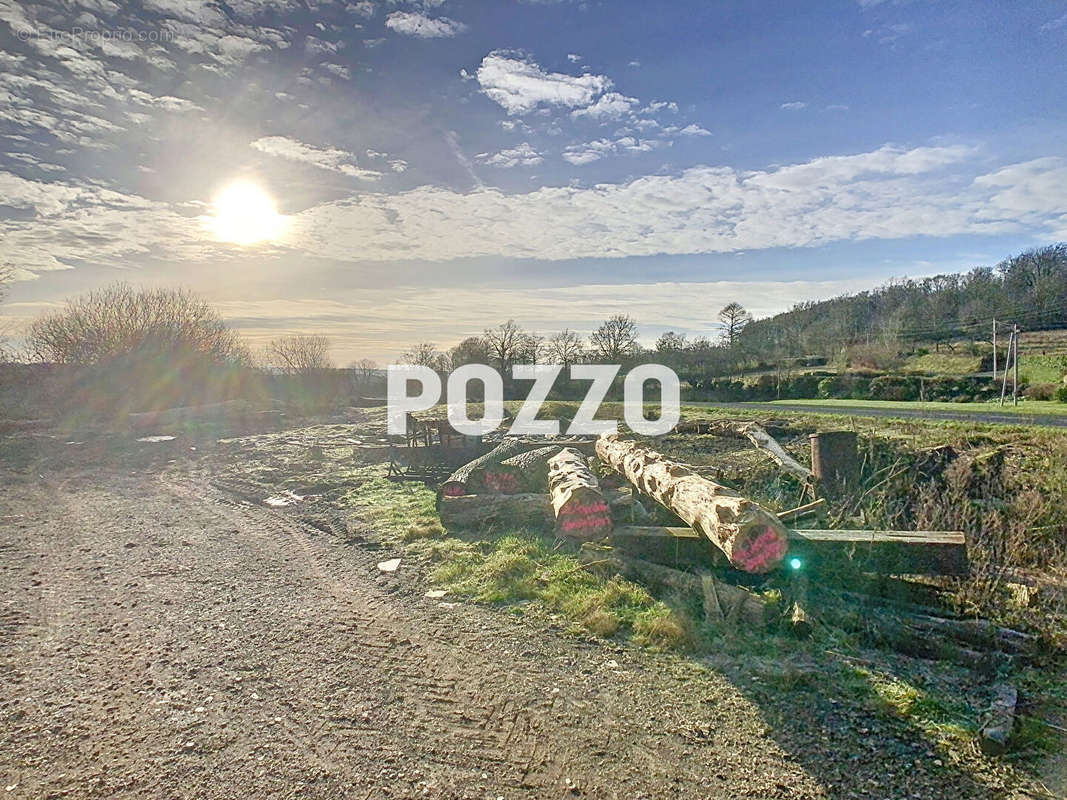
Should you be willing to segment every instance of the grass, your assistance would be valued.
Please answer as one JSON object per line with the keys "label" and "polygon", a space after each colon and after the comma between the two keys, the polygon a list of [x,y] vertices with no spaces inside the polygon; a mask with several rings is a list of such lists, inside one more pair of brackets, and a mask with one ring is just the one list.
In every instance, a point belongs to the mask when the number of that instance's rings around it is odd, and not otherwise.
{"label": "grass", "polygon": [[984,403],[972,403],[866,400],[838,399],[798,399],[790,400],[769,401],[763,404],[771,411],[776,406],[808,406],[815,408],[840,409],[846,415],[849,408],[861,408],[894,410],[943,411],[980,414],[984,413],[1032,415],[1067,415],[1067,404],[1054,401],[1042,401],[1022,399],[1018,406],[1012,406],[1008,400],[1003,407],[998,402]]}
{"label": "grass", "polygon": [[967,375],[980,372],[982,368],[982,355],[943,353],[929,353],[907,359],[904,365],[904,370],[928,373],[940,375]]}
{"label": "grass", "polygon": [[1060,384],[1067,369],[1067,356],[1056,355],[1020,354],[1020,380],[1031,385],[1035,384],[1046,383]]}
{"label": "grass", "polygon": [[445,531],[434,508],[434,493],[420,484],[390,482],[375,467],[358,488],[351,490],[341,502],[380,532],[384,541],[404,550],[407,556],[428,561],[430,582],[452,595],[560,622],[573,631],[602,637],[629,636],[639,643],[658,648],[685,651],[694,645],[693,623],[681,613],[653,597],[643,587],[615,576],[602,576],[587,570],[575,553],[564,549],[558,540],[524,529],[476,531]]}

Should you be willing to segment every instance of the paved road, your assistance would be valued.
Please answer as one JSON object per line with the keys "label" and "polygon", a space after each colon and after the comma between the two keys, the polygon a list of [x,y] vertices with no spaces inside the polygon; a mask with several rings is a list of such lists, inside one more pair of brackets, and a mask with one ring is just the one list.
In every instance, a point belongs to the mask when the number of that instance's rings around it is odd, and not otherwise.
{"label": "paved road", "polygon": [[689,402],[682,405],[711,408],[756,410],[766,412],[773,411],[889,418],[941,420],[1013,425],[1031,425],[1067,428],[1067,415],[1052,415],[1013,413],[958,412],[929,409],[888,409],[854,406],[825,407],[797,404],[746,402],[727,403]]}

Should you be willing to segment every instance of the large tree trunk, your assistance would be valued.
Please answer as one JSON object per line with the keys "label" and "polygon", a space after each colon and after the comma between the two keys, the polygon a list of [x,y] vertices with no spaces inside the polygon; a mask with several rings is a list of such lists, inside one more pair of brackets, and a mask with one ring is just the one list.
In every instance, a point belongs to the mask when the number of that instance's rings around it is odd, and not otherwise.
{"label": "large tree trunk", "polygon": [[635,442],[619,440],[616,434],[604,434],[597,441],[597,454],[602,460],[627,477],[639,490],[676,514],[719,548],[736,568],[753,573],[769,572],[778,566],[788,550],[787,532],[775,515],[730,489],[697,475],[687,468]]}
{"label": "large tree trunk", "polygon": [[560,446],[553,445],[535,449],[477,469],[471,480],[472,484],[484,487],[488,491],[505,494],[546,491],[548,480],[548,461],[562,450]]}
{"label": "large tree trunk", "polygon": [[461,496],[476,488],[468,485],[477,469],[502,461],[530,446],[512,437],[508,437],[487,453],[465,464],[455,471],[441,486],[439,492],[439,497],[446,497]]}
{"label": "large tree trunk", "polygon": [[548,497],[543,493],[530,494],[442,496],[439,501],[439,513],[443,524],[448,528],[477,528],[489,524],[506,524],[519,526],[544,527],[550,525],[554,517]]}
{"label": "large tree trunk", "polygon": [[589,467],[584,456],[576,449],[566,448],[548,460],[548,479],[550,496],[558,531],[571,538],[585,540],[597,538],[611,531],[613,523],[609,506],[600,490],[598,480]]}

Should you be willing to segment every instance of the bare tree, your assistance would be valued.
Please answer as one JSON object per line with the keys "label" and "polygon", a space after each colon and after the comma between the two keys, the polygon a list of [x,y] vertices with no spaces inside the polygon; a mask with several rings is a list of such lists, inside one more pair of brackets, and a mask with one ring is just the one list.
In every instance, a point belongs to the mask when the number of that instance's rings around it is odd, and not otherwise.
{"label": "bare tree", "polygon": [[718,315],[720,321],[723,325],[722,340],[727,346],[732,347],[736,342],[742,330],[753,318],[745,308],[736,302],[731,302],[721,309]]}
{"label": "bare tree", "polygon": [[510,367],[528,355],[530,350],[530,334],[526,331],[513,320],[509,320],[497,327],[485,330],[484,335],[490,360],[494,362],[500,371],[505,374],[510,374]]}
{"label": "bare tree", "polygon": [[457,345],[451,348],[448,355],[451,369],[470,364],[486,364],[489,360],[489,354],[488,345],[484,337],[472,336],[466,338]]}
{"label": "bare tree", "polygon": [[361,382],[368,382],[373,376],[378,367],[377,361],[367,358],[357,360],[351,364],[351,368],[355,370]]}
{"label": "bare tree", "polygon": [[421,342],[413,346],[407,351],[401,355],[404,363],[417,366],[426,366],[435,369],[441,366],[441,354],[436,348],[435,344],[430,342]]}
{"label": "bare tree", "polygon": [[269,365],[289,374],[305,374],[320,370],[332,368],[333,365],[329,357],[330,344],[326,336],[304,335],[292,335],[273,340],[267,347],[265,355]]}
{"label": "bare tree", "polygon": [[581,360],[584,354],[584,343],[582,337],[575,332],[565,328],[548,339],[545,345],[545,349],[548,360],[554,364],[560,364],[567,368]]}
{"label": "bare tree", "polygon": [[227,327],[220,316],[206,301],[183,289],[135,289],[126,283],[117,283],[103,289],[87,293],[68,302],[64,309],[38,318],[29,327],[27,338],[30,353],[42,360],[62,363],[85,364],[101,364],[123,359],[154,360],[160,364],[219,363],[249,363],[250,354],[235,332]]}
{"label": "bare tree", "polygon": [[618,362],[635,354],[638,348],[636,321],[628,315],[616,314],[607,320],[591,334],[590,339],[591,348],[599,360],[610,363]]}

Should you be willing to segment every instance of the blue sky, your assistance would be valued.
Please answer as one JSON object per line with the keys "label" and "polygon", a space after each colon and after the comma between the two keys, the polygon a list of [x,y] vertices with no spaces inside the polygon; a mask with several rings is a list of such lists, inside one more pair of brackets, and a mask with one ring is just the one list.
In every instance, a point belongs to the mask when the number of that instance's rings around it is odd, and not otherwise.
{"label": "blue sky", "polygon": [[[898,277],[968,269],[1031,246],[1067,238],[1066,4],[871,0],[811,3],[705,2],[550,2],[203,0],[0,2],[0,260],[16,268],[19,279],[0,313],[12,327],[73,293],[114,281],[187,285],[205,294],[254,341],[301,331],[330,334],[338,362],[367,357],[389,362],[414,340],[448,345],[510,316],[544,334],[566,326],[585,331],[618,310],[634,314],[647,341],[667,329],[714,336],[716,309],[736,299],[760,315]],[[218,233],[216,197],[235,181],[254,185],[277,205],[277,228],[263,240],[238,244]]]}

